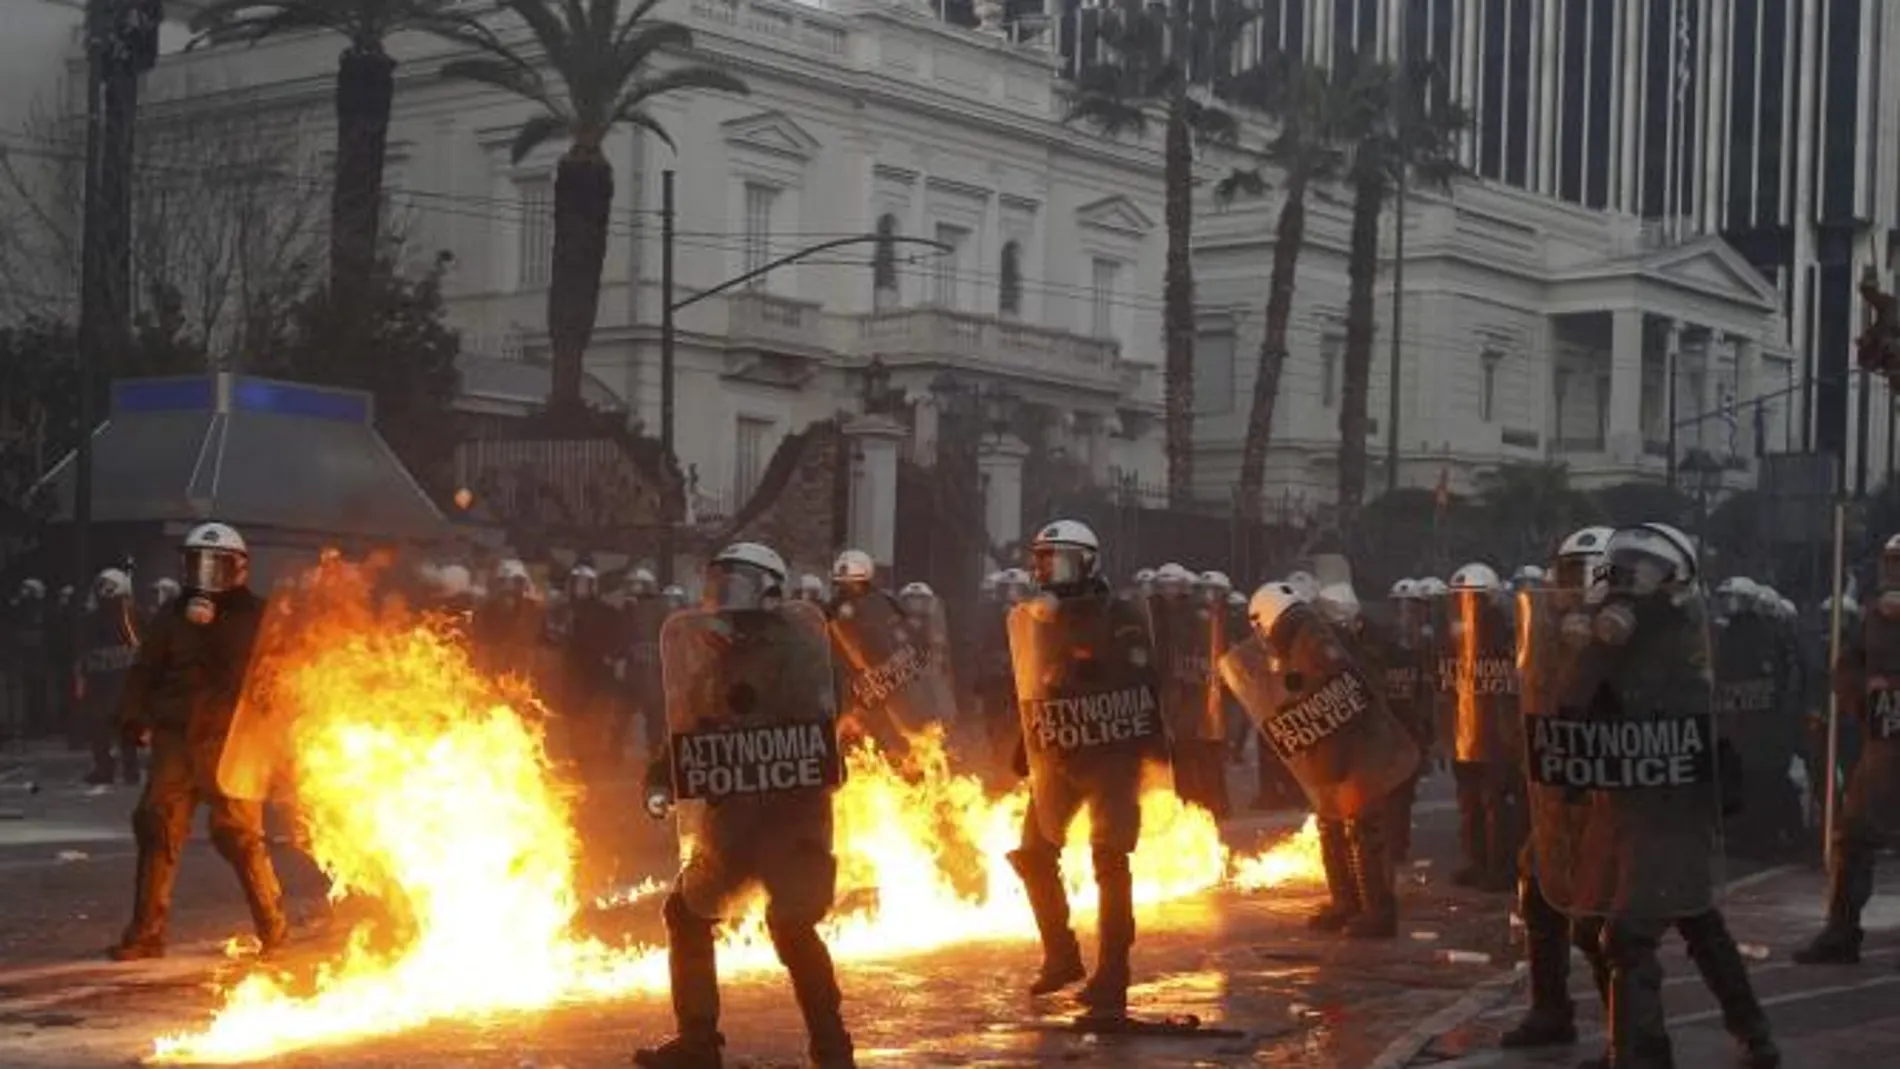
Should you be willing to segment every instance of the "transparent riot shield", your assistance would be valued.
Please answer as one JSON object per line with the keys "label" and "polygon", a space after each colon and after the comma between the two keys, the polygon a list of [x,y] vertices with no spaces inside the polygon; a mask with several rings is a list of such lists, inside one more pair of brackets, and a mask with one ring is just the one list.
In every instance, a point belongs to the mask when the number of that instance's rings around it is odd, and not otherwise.
{"label": "transparent riot shield", "polygon": [[1546,900],[1569,915],[1662,920],[1697,914],[1714,905],[1722,815],[1722,791],[1705,614],[1695,601],[1642,617],[1638,630],[1624,641],[1608,640],[1598,615],[1627,609],[1613,600],[1584,610],[1592,633],[1582,638],[1583,619],[1536,624],[1538,646],[1555,662],[1534,678],[1536,715],[1526,720],[1525,754],[1534,806],[1570,808],[1556,821],[1533,825],[1541,881]]}
{"label": "transparent riot shield", "polygon": [[1518,678],[1512,613],[1488,599],[1453,595],[1447,649],[1451,659],[1448,701],[1451,715],[1452,757],[1458,762],[1506,766],[1515,761],[1520,742],[1517,697]]}
{"label": "transparent riot shield", "polygon": [[845,675],[843,703],[847,711],[886,752],[902,752],[910,738],[931,722],[948,725],[954,718],[955,702],[948,678],[940,669],[928,636],[917,632],[895,601],[878,593],[846,601],[834,611],[829,630]]}
{"label": "transparent riot shield", "polygon": [[314,619],[325,619],[327,626],[347,628],[349,615],[369,613],[368,601],[359,594],[368,588],[353,565],[330,562],[301,576],[267,601],[236,708],[220,754],[216,777],[219,791],[232,798],[263,801],[284,774],[293,755],[291,731],[296,705],[280,683],[279,672],[289,665],[302,628]]}
{"label": "transparent riot shield", "polygon": [[1573,900],[1573,878],[1582,856],[1587,798],[1561,783],[1547,783],[1540,772],[1545,762],[1559,758],[1549,750],[1560,711],[1560,694],[1582,687],[1578,673],[1589,666],[1584,659],[1590,652],[1590,617],[1579,594],[1547,589],[1521,591],[1516,595],[1518,644],[1519,699],[1525,746],[1523,755],[1533,872],[1547,901],[1566,902]]}
{"label": "transparent riot shield", "polygon": [[1256,635],[1228,650],[1219,663],[1219,674],[1293,777],[1299,782],[1318,816],[1331,819],[1352,819],[1377,810],[1392,790],[1413,776],[1421,757],[1414,736],[1390,713],[1381,686],[1368,678],[1325,624],[1315,618],[1293,624],[1288,650],[1282,655]]}
{"label": "transparent riot shield", "polygon": [[1858,743],[1858,753],[1849,770],[1840,818],[1858,827],[1889,836],[1900,834],[1900,622],[1874,610],[1862,619],[1843,624],[1842,672],[1838,687],[1842,694],[1842,733],[1858,732],[1858,739],[1843,739],[1844,744]]}
{"label": "transparent riot shield", "polygon": [[1211,608],[1198,598],[1187,596],[1157,596],[1146,599],[1146,607],[1156,654],[1164,719],[1173,739],[1212,741],[1225,737],[1214,666],[1224,644],[1225,613]]}
{"label": "transparent riot shield", "polygon": [[1033,782],[1064,773],[1086,783],[1091,778],[1091,765],[1125,765],[1129,756],[1162,755],[1165,737],[1152,641],[1139,607],[1110,595],[1060,599],[1043,594],[1013,607],[1008,618],[1009,643],[1016,684],[1021,731]]}
{"label": "transparent riot shield", "polygon": [[842,782],[829,647],[822,613],[808,604],[792,602],[771,610],[680,609],[667,619],[659,638],[669,726],[669,759],[683,837],[698,832],[708,808],[758,810],[766,814],[792,797],[820,795]]}

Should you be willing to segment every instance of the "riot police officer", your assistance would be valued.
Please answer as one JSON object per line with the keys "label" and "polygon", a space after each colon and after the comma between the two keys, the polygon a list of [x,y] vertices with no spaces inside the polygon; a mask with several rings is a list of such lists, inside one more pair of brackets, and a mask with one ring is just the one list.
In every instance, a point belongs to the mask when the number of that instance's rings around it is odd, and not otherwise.
{"label": "riot police officer", "polygon": [[1416,742],[1386,707],[1383,682],[1370,675],[1306,598],[1290,582],[1263,584],[1250,599],[1249,612],[1253,638],[1230,649],[1220,662],[1220,676],[1261,730],[1275,755],[1300,783],[1320,824],[1323,865],[1332,899],[1309,922],[1320,930],[1342,929],[1354,938],[1390,938],[1396,934],[1396,905],[1391,853],[1381,823],[1391,792],[1415,774],[1420,758]]}
{"label": "riot police officer", "polygon": [[[1429,654],[1432,634],[1427,604],[1415,579],[1401,578],[1392,585],[1387,595],[1392,609],[1392,626],[1385,633],[1384,674],[1388,707],[1414,737],[1422,755],[1431,752],[1434,730]],[[1402,864],[1410,858],[1412,819],[1418,784],[1428,764],[1422,759],[1417,771],[1392,793],[1386,820],[1394,861]]]}
{"label": "riot police officer", "polygon": [[497,567],[490,597],[479,605],[472,623],[473,643],[485,667],[494,675],[508,674],[533,681],[539,674],[540,664],[538,655],[544,639],[546,613],[524,562],[514,558],[501,560]]}
{"label": "riot police officer", "polygon": [[936,671],[931,643],[914,632],[898,599],[874,585],[875,565],[868,553],[850,548],[839,555],[832,568],[834,596],[829,613],[833,648],[843,676],[842,693],[847,734],[871,739],[884,754],[906,755],[912,738],[928,724],[948,725],[954,718],[954,700],[948,678]]}
{"label": "riot police officer", "polygon": [[152,752],[146,787],[132,819],[138,851],[134,916],[111,956],[122,961],[162,956],[176,867],[198,804],[209,808],[212,842],[238,874],[262,950],[269,953],[284,942],[288,930],[281,904],[281,891],[265,842],[261,802],[230,797],[218,787],[217,771],[264,615],[264,601],[249,590],[249,551],[240,533],[225,524],[207,523],[191,529],[183,543],[183,594],[155,618],[126,681],[120,715],[127,731],[149,738]]}
{"label": "riot police officer", "polygon": [[1875,855],[1900,831],[1900,533],[1888,538],[1880,554],[1878,572],[1879,590],[1864,618],[1843,620],[1843,644],[1832,686],[1841,710],[1859,724],[1860,751],[1852,766],[1832,845],[1826,926],[1794,959],[1805,964],[1857,963],[1862,939],[1861,914],[1873,891]]}
{"label": "riot police officer", "polygon": [[[777,553],[762,544],[741,542],[722,549],[707,565],[701,607],[669,617],[661,639],[670,733],[669,752],[649,769],[648,812],[660,819],[677,803],[691,850],[663,907],[678,1036],[658,1047],[639,1050],[634,1061],[647,1069],[719,1069],[722,1045],[715,940],[715,925],[757,888],[766,896],[766,928],[788,975],[808,1033],[810,1059],[821,1069],[847,1069],[854,1065],[853,1043],[844,1023],[833,962],[816,926],[833,906],[837,869],[833,848],[832,794],[840,779],[835,702],[823,615],[805,604],[785,599],[786,567]],[[774,743],[755,747],[724,744],[746,732],[771,733]]]}
{"label": "riot police officer", "polygon": [[132,580],[122,569],[110,568],[101,571],[94,582],[92,604],[86,617],[86,647],[80,663],[81,678],[80,689],[81,712],[94,764],[85,781],[96,786],[114,783],[113,749],[117,746],[119,758],[117,770],[125,785],[137,784],[139,776],[137,741],[121,730],[119,714],[127,674],[136,659],[140,629],[135,615]]}
{"label": "riot police officer", "polygon": [[826,602],[826,593],[823,579],[814,574],[804,573],[799,577],[796,588],[792,595],[794,599],[820,604]]}
{"label": "riot police officer", "polygon": [[915,641],[929,652],[933,670],[949,685],[952,679],[948,629],[942,603],[931,586],[921,580],[908,583],[899,591],[898,600]]}
{"label": "riot police officer", "polygon": [[[1568,989],[1574,928],[1569,918],[1550,904],[1540,886],[1538,844],[1567,844],[1580,811],[1566,791],[1540,786],[1533,777],[1527,785],[1527,802],[1532,830],[1519,861],[1516,908],[1525,925],[1525,944],[1531,1003],[1527,1014],[1499,1039],[1505,1049],[1567,1045],[1576,1041],[1575,1008]],[[1557,695],[1563,691],[1590,635],[1586,599],[1604,550],[1614,532],[1608,527],[1592,526],[1574,532],[1561,543],[1541,588],[1529,588],[1518,595],[1520,704],[1527,728],[1559,713]],[[1593,944],[1582,947],[1595,966],[1601,961]],[[1596,969],[1599,990],[1608,982],[1603,969]]]}
{"label": "riot police officer", "polygon": [[1032,574],[1039,593],[1011,610],[1008,626],[1021,715],[1020,768],[1029,775],[1031,796],[1019,848],[1008,857],[1023,882],[1041,939],[1044,961],[1029,990],[1036,995],[1052,993],[1084,978],[1081,952],[1069,923],[1069,904],[1058,864],[1068,827],[1085,806],[1089,812],[1092,856],[1099,901],[1097,966],[1078,998],[1094,1018],[1120,1018],[1125,1014],[1135,922],[1130,858],[1140,837],[1143,764],[1164,760],[1166,740],[1160,710],[1154,650],[1146,621],[1136,605],[1115,596],[1100,573],[1100,542],[1087,524],[1061,519],[1040,528],[1031,541]]}
{"label": "riot police officer", "polygon": [[1796,845],[1802,822],[1799,799],[1788,776],[1788,766],[1799,744],[1800,725],[1786,690],[1793,682],[1778,624],[1763,610],[1762,591],[1750,578],[1736,575],[1717,586],[1713,641],[1714,698],[1719,734],[1739,760],[1742,778],[1747,784],[1747,803],[1732,815],[1726,842],[1740,853],[1763,858],[1775,857]]}
{"label": "riot police officer", "polygon": [[621,755],[615,748],[622,737],[614,668],[625,646],[622,615],[600,596],[598,572],[591,565],[581,564],[571,569],[568,576],[567,628],[561,639],[562,685],[565,707],[560,712],[568,722],[571,754],[588,782],[597,781],[615,772]]}
{"label": "riot police officer", "polygon": [[642,724],[642,740],[649,758],[660,753],[666,730],[666,716],[662,694],[659,641],[663,622],[674,607],[661,597],[654,574],[645,567],[635,567],[627,576],[624,585],[622,632],[624,640],[621,674],[628,718],[639,718]]}
{"label": "riot police officer", "polygon": [[1773,1069],[1781,1060],[1741,955],[1714,900],[1723,782],[1713,707],[1707,612],[1698,593],[1695,552],[1688,537],[1667,524],[1649,523],[1618,530],[1607,540],[1605,593],[1590,619],[1590,640],[1556,695],[1560,720],[1532,730],[1528,758],[1541,786],[1566,790],[1582,811],[1567,833],[1546,841],[1540,824],[1538,848],[1540,887],[1548,901],[1579,923],[1578,937],[1596,943],[1608,997],[1608,1066],[1658,1068],[1674,1064],[1661,995],[1663,976],[1657,954],[1660,937],[1673,927],[1684,937],[1689,955],[1722,1009],[1723,1020],[1751,1069]]}
{"label": "riot police officer", "polygon": [[974,696],[990,749],[990,756],[998,777],[1010,767],[1022,738],[1016,699],[1015,678],[1010,656],[1007,620],[1009,611],[1029,594],[1028,574],[1019,569],[1006,569],[994,573],[985,599],[980,603],[975,645],[977,661],[972,681]]}
{"label": "riot police officer", "polygon": [[1500,599],[1501,585],[1495,570],[1476,561],[1455,571],[1449,585],[1453,603],[1441,651],[1441,663],[1451,666],[1450,711],[1453,770],[1457,788],[1466,865],[1452,876],[1456,884],[1506,892],[1515,886],[1514,866],[1522,840],[1522,787],[1519,783],[1516,636],[1507,608]]}
{"label": "riot police officer", "polygon": [[1213,668],[1217,644],[1224,646],[1225,612],[1210,612],[1210,603],[1197,596],[1197,577],[1181,564],[1168,562],[1155,571],[1153,591],[1145,606],[1160,668],[1161,708],[1171,738],[1175,792],[1180,799],[1222,817],[1225,804],[1223,745],[1225,731],[1219,687]]}
{"label": "riot police officer", "polygon": [[21,581],[8,606],[5,621],[9,628],[13,655],[18,668],[18,687],[22,699],[19,717],[24,733],[30,736],[46,732],[50,728],[48,712],[51,693],[48,674],[48,629],[52,613],[47,601],[45,584],[40,579],[30,577]]}

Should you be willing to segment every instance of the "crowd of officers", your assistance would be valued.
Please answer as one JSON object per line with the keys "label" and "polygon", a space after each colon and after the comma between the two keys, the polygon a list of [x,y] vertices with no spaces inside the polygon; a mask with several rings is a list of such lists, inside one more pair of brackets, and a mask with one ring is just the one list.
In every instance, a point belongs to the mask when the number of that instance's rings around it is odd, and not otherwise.
{"label": "crowd of officers", "polygon": [[[657,1069],[700,1069],[721,1064],[713,927],[746,890],[763,887],[771,936],[789,970],[819,1066],[853,1064],[831,961],[816,931],[836,892],[830,806],[842,747],[867,742],[897,757],[934,722],[1031,785],[1020,845],[1010,856],[1040,931],[1043,957],[1029,991],[1045,996],[1086,980],[1077,997],[1092,1020],[1125,1023],[1135,921],[1129,860],[1140,838],[1142,788],[1165,769],[1182,800],[1225,815],[1229,768],[1252,738],[1259,751],[1261,802],[1298,796],[1318,815],[1328,896],[1310,924],[1358,938],[1392,938],[1397,926],[1393,868],[1407,857],[1415,786],[1438,754],[1457,782],[1465,886],[1515,894],[1529,934],[1532,1009],[1504,1044],[1534,1047],[1576,1040],[1567,983],[1570,946],[1583,949],[1608,1008],[1610,1069],[1669,1066],[1656,945],[1670,927],[1681,933],[1752,1068],[1780,1064],[1738,950],[1712,898],[1723,824],[1774,851],[1802,835],[1802,715],[1812,691],[1787,601],[1743,578],[1706,590],[1691,541],[1663,523],[1574,532],[1545,567],[1522,567],[1507,583],[1485,563],[1391,586],[1384,612],[1364,612],[1350,584],[1296,573],[1243,596],[1223,573],[1164,564],[1117,589],[1103,573],[1099,540],[1084,523],[1059,519],[1034,535],[1027,568],[990,575],[964,698],[953,685],[943,605],[925,584],[881,590],[869,555],[848,549],[825,580],[792,574],[769,546],[736,542],[710,560],[696,600],[636,567],[609,591],[583,561],[550,597],[520,560],[504,560],[483,582],[461,565],[427,569],[429,605],[464,621],[472,654],[488,672],[531,677],[559,712],[566,755],[590,781],[622,765],[640,722],[649,814],[694,811],[694,850],[665,906],[680,1037],[637,1058]],[[218,848],[238,871],[266,950],[287,934],[257,804],[224,796],[214,773],[264,605],[248,588],[248,551],[236,530],[206,523],[183,544],[183,583],[160,581],[142,607],[124,570],[103,571],[87,600],[89,642],[70,670],[104,747],[95,779],[136,775],[136,745],[152,747],[152,769],[134,821],[141,853],[134,919],[114,956],[162,954],[172,878],[192,809],[208,805]],[[1900,766],[1885,755],[1900,718],[1900,535],[1883,554],[1878,610],[1854,621],[1835,689],[1866,727],[1839,835],[1827,926],[1799,961],[1853,961]],[[1096,967],[1084,963],[1058,865],[1069,825],[1086,809],[1099,899]],[[780,732],[755,752],[731,740],[762,728]],[[825,743],[792,729],[823,722]],[[693,762],[702,786],[688,789],[682,762]]]}

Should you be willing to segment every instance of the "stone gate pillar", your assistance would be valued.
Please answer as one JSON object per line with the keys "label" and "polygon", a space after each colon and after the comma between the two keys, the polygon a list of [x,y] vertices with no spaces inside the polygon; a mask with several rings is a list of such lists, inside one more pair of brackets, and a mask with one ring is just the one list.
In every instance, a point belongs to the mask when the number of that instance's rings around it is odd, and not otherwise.
{"label": "stone gate pillar", "polygon": [[[987,438],[978,447],[977,465],[984,492],[983,521],[990,545],[1001,545],[1017,541],[1022,535],[1023,466],[1029,448],[1012,434]],[[1014,566],[1018,561],[991,559],[991,569]]]}
{"label": "stone gate pillar", "polygon": [[881,570],[891,569],[894,559],[899,452],[907,435],[905,430],[892,420],[875,414],[851,419],[843,428],[850,459],[849,516],[848,532],[849,546],[868,552]]}

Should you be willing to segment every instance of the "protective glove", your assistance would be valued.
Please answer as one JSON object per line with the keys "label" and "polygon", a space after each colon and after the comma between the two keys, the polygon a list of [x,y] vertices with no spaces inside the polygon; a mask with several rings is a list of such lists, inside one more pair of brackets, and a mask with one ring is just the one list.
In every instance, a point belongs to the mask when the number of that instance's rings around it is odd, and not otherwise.
{"label": "protective glove", "polygon": [[672,814],[675,804],[674,796],[670,787],[655,785],[648,787],[644,801],[644,806],[648,816],[655,821],[664,821]]}

